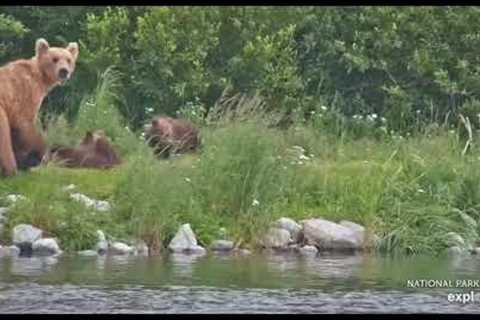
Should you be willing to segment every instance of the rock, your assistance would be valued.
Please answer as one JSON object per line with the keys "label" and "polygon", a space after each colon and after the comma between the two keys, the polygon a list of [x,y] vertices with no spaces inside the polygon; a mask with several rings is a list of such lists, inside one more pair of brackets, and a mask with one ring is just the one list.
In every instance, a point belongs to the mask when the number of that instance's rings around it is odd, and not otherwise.
{"label": "rock", "polygon": [[109,246],[107,241],[99,241],[95,246],[95,248],[94,248],[96,252],[101,255],[105,254],[108,250]]}
{"label": "rock", "polygon": [[171,241],[168,247],[171,251],[176,253],[185,252],[197,253],[202,254],[206,252],[204,248],[198,245],[195,235],[192,230],[189,224],[183,224],[179,229],[175,236]]}
{"label": "rock", "polygon": [[13,245],[11,246],[5,247],[1,247],[0,245],[0,257],[5,256],[15,257],[19,255],[20,254],[20,250],[17,246]]}
{"label": "rock", "polygon": [[109,250],[113,254],[121,255],[130,254],[134,252],[134,248],[127,245],[127,244],[120,242],[115,242],[110,246]]}
{"label": "rock", "polygon": [[98,241],[106,241],[106,238],[103,232],[104,231],[98,230],[97,231],[97,235]]}
{"label": "rock", "polygon": [[296,252],[298,252],[300,248],[300,245],[295,243],[296,244],[291,244],[287,246],[289,247],[287,247],[289,251]]}
{"label": "rock", "polygon": [[3,223],[7,221],[7,216],[6,216],[8,212],[9,208],[4,207],[0,207],[0,223]]}
{"label": "rock", "polygon": [[476,247],[478,248],[473,249],[472,254],[480,255],[480,247]]}
{"label": "rock", "polygon": [[42,238],[44,239],[39,239],[34,242],[33,242],[32,246],[33,252],[36,255],[46,256],[49,255],[57,255],[62,253],[62,252],[59,247],[56,240],[52,238]]}
{"label": "rock", "polygon": [[299,249],[299,253],[302,255],[315,255],[318,253],[318,249],[315,246],[307,245],[305,246],[304,246]]}
{"label": "rock", "polygon": [[97,251],[93,250],[85,250],[81,251],[78,251],[77,254],[81,256],[96,256],[98,255]]}
{"label": "rock", "polygon": [[32,244],[37,240],[41,238],[43,231],[31,225],[25,224],[21,224],[16,226],[15,226],[12,232],[12,240],[13,244],[19,247],[22,254],[30,254],[32,250]]}
{"label": "rock", "polygon": [[67,192],[70,191],[74,190],[76,187],[74,184],[70,184],[70,185],[63,187],[62,190],[63,191]]}
{"label": "rock", "polygon": [[12,194],[6,196],[7,201],[11,202],[13,204],[20,200],[26,200],[26,197],[22,195]]}
{"label": "rock", "polygon": [[103,232],[101,230],[97,230],[97,235],[98,241],[94,249],[99,254],[105,254],[107,251],[109,246],[105,236]]}
{"label": "rock", "polygon": [[449,246],[452,247],[458,246],[459,247],[463,247],[465,246],[465,242],[463,238],[458,234],[454,232],[450,232],[446,234],[446,241]]}
{"label": "rock", "polygon": [[244,256],[251,255],[251,251],[247,249],[239,248],[241,249],[238,249],[234,250],[234,253],[239,255]]}
{"label": "rock", "polygon": [[144,241],[140,240],[136,240],[134,244],[134,248],[135,254],[140,255],[148,256],[149,254],[149,249],[147,245]]}
{"label": "rock", "polygon": [[453,256],[459,256],[464,254],[465,252],[460,247],[456,246],[451,246],[453,247],[449,247],[447,250],[448,255]]}
{"label": "rock", "polygon": [[339,224],[340,225],[348,228],[354,232],[359,240],[359,241],[363,242],[365,239],[365,227],[362,226],[353,222],[345,220],[341,220]]}
{"label": "rock", "polygon": [[291,239],[293,239],[296,243],[297,241],[301,230],[301,226],[292,219],[284,217],[282,217],[275,222],[274,226],[281,229],[287,230],[290,234]]}
{"label": "rock", "polygon": [[20,248],[14,245],[12,245],[6,248],[8,251],[10,256],[15,257],[20,255]]}
{"label": "rock", "polygon": [[285,249],[291,241],[291,239],[290,232],[284,229],[276,228],[270,228],[267,233],[264,237],[262,243],[264,247],[268,248],[281,249]]}
{"label": "rock", "polygon": [[323,219],[309,219],[303,221],[303,234],[307,244],[313,245],[322,250],[352,250],[361,249],[363,241],[358,237],[358,233],[349,228]]}
{"label": "rock", "polygon": [[105,212],[109,211],[111,210],[111,206],[109,202],[105,201],[96,201],[94,208],[96,211]]}
{"label": "rock", "polygon": [[233,241],[225,240],[214,240],[210,246],[211,250],[216,251],[229,251],[233,249],[234,247],[234,243]]}
{"label": "rock", "polygon": [[104,201],[94,200],[82,194],[78,193],[70,194],[70,198],[82,203],[88,208],[89,208],[93,209],[97,211],[104,212],[109,211],[111,208],[110,204],[106,201]]}

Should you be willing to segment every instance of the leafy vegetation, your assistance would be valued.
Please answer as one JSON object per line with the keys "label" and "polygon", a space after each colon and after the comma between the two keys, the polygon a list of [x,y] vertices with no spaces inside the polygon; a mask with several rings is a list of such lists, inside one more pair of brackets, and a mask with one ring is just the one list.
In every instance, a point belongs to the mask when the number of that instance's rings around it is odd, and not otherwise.
{"label": "leafy vegetation", "polygon": [[[113,238],[141,238],[157,249],[166,244],[181,223],[190,223],[203,245],[220,236],[222,230],[243,246],[254,247],[265,228],[275,219],[284,215],[299,220],[310,217],[323,217],[337,221],[346,219],[363,224],[382,238],[379,249],[387,252],[438,253],[448,246],[448,232],[457,232],[472,246],[478,239],[480,192],[478,185],[480,153],[475,143],[478,137],[480,107],[478,93],[478,33],[475,26],[480,10],[474,7],[130,7],[0,7],[0,63],[32,55],[35,38],[44,37],[54,46],[77,40],[81,46],[75,77],[65,86],[54,90],[43,104],[42,115],[50,143],[76,144],[87,130],[103,129],[120,152],[125,164],[111,171],[71,170],[47,166],[0,182],[0,194],[21,193],[29,199],[16,205],[3,237],[19,222],[32,223],[59,237],[64,248],[75,250],[90,248],[98,228]],[[141,127],[154,113],[185,117],[200,125],[204,144],[200,153],[162,161],[155,159],[141,137]],[[68,197],[62,188],[71,183],[88,196],[111,201],[113,208],[111,213],[92,213]],[[458,115],[469,119],[473,130],[471,147],[463,153],[468,133]]]}

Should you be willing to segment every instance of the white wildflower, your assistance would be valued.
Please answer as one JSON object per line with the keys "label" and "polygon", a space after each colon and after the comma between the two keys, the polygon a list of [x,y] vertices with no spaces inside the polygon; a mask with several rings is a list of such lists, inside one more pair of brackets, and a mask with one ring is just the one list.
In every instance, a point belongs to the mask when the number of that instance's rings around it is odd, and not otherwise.
{"label": "white wildflower", "polygon": [[260,204],[258,200],[256,199],[255,198],[252,202],[252,206],[254,206],[254,207],[259,205]]}

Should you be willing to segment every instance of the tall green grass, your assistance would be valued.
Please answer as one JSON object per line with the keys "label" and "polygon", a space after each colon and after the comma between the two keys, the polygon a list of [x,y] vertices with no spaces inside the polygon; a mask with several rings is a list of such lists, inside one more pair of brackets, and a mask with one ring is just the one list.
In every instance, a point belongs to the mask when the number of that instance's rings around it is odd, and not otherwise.
{"label": "tall green grass", "polygon": [[[322,120],[298,121],[287,130],[273,126],[276,118],[261,111],[262,103],[259,97],[227,99],[227,104],[219,103],[214,117],[201,128],[203,147],[199,152],[164,160],[157,160],[138,132],[127,131],[116,109],[119,97],[115,84],[117,75],[111,70],[107,70],[93,93],[83,100],[78,119],[73,124],[57,118],[48,129],[49,142],[72,144],[82,138],[86,130],[104,129],[126,161],[119,167],[109,171],[65,169],[50,165],[0,181],[0,194],[21,193],[29,198],[14,207],[2,240],[7,243],[12,226],[21,223],[33,223],[60,239],[62,247],[70,251],[90,248],[95,240],[95,231],[102,228],[109,237],[117,239],[142,238],[156,251],[166,246],[181,224],[190,223],[201,244],[206,246],[224,233],[241,245],[254,248],[270,223],[283,215],[298,220],[320,216],[334,221],[349,220],[362,224],[381,238],[379,250],[391,253],[441,253],[449,244],[448,232],[456,232],[466,240],[466,246],[477,246],[480,205],[479,168],[480,153],[475,145],[464,157],[461,153],[464,143],[457,133],[443,128],[421,132],[409,137],[359,133],[341,129],[344,124],[330,125]],[[74,183],[79,191],[91,197],[110,201],[114,206],[110,213],[94,213],[70,199],[62,187]]]}

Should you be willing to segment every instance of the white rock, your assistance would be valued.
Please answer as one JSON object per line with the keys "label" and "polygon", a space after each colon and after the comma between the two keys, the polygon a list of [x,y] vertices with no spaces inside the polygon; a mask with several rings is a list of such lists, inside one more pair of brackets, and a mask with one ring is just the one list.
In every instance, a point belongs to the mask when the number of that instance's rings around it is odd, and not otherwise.
{"label": "white rock", "polygon": [[95,202],[93,200],[86,196],[80,193],[75,193],[70,195],[70,198],[79,202],[83,203],[86,207],[90,208],[94,206]]}
{"label": "white rock", "polygon": [[229,251],[233,249],[234,247],[234,243],[233,241],[225,240],[214,240],[210,246],[211,250],[216,251]]}
{"label": "white rock", "polygon": [[95,206],[94,204],[94,208],[96,211],[103,212],[107,212],[111,210],[111,206],[109,202],[105,201],[96,201]]}
{"label": "white rock", "polygon": [[234,252],[239,255],[243,256],[250,255],[251,253],[251,251],[247,249],[243,249],[244,248],[240,249],[236,249]]}
{"label": "white rock", "polygon": [[168,247],[172,252],[178,253],[182,252],[201,253],[205,253],[205,249],[198,245],[195,235],[192,230],[189,224],[183,224],[179,229],[175,236],[171,241]]}
{"label": "white rock", "polygon": [[43,231],[31,225],[27,224],[21,224],[16,226],[15,226],[12,232],[12,241],[14,245],[20,246],[24,244],[30,244],[30,245],[37,240],[41,238]]}
{"label": "white rock", "polygon": [[33,252],[36,255],[56,255],[62,253],[62,252],[59,247],[56,240],[52,238],[42,238],[44,239],[39,239],[34,242],[32,246]]}
{"label": "white rock", "polygon": [[26,197],[22,195],[12,194],[8,195],[7,194],[6,198],[9,202],[14,203],[15,203],[20,200],[26,200]]}
{"label": "white rock", "polygon": [[20,253],[20,248],[14,245],[12,245],[6,248],[10,251],[9,252],[10,256],[18,256]]}
{"label": "white rock", "polygon": [[203,255],[206,254],[206,249],[199,245],[195,245],[195,246],[189,248],[185,251],[184,252],[190,253]]}
{"label": "white rock", "polygon": [[315,255],[318,253],[318,249],[315,246],[307,245],[305,246],[304,246],[299,249],[299,253],[303,255]]}
{"label": "white rock", "polygon": [[291,251],[295,252],[299,251],[300,247],[300,245],[296,243],[288,245],[287,249],[288,248]]}
{"label": "white rock", "polygon": [[363,242],[365,239],[365,227],[362,226],[353,222],[345,220],[341,220],[339,224],[342,226],[349,228],[351,230],[356,234],[359,241]]}
{"label": "white rock", "polygon": [[356,233],[349,228],[343,226],[324,219],[309,219],[303,221],[303,229],[304,237],[307,243],[307,244],[314,245],[320,249],[331,250],[342,250],[361,249],[363,240],[362,242]]}
{"label": "white rock", "polygon": [[454,232],[450,232],[446,234],[447,240],[448,245],[452,247],[458,246],[459,247],[463,247],[465,246],[465,242],[463,238],[458,234]]}
{"label": "white rock", "polygon": [[74,184],[70,184],[70,185],[63,187],[62,190],[66,192],[74,190],[76,187]]}
{"label": "white rock", "polygon": [[460,247],[456,246],[452,246],[447,249],[447,253],[452,256],[459,256],[464,254],[465,252]]}
{"label": "white rock", "polygon": [[97,231],[97,235],[98,241],[106,241],[106,238],[103,232],[104,231],[98,230]]}
{"label": "white rock", "polygon": [[121,255],[130,254],[134,252],[134,248],[131,247],[124,243],[120,242],[114,242],[109,248],[111,253]]}
{"label": "white rock", "polygon": [[6,216],[9,210],[9,208],[7,207],[0,207],[0,217],[3,217],[1,218],[6,219]]}
{"label": "white rock", "polygon": [[78,251],[77,254],[83,256],[96,256],[98,255],[97,251],[93,250],[85,250],[81,251]]}
{"label": "white rock", "polygon": [[104,212],[111,210],[111,208],[110,204],[106,201],[101,201],[92,199],[80,193],[74,193],[70,195],[70,198],[82,203],[88,208],[89,208],[93,209],[97,211]]}
{"label": "white rock", "polygon": [[292,219],[284,217],[282,217],[275,222],[274,226],[278,228],[287,230],[290,234],[291,238],[296,242],[296,241],[301,230],[301,226],[296,222]]}
{"label": "white rock", "polygon": [[283,249],[287,248],[288,244],[292,241],[291,240],[290,232],[284,229],[276,228],[270,228],[267,233],[264,237],[262,243],[264,247],[268,248]]}
{"label": "white rock", "polygon": [[14,203],[20,200],[25,200],[26,198],[25,196],[18,194],[10,194],[6,196],[6,200],[12,203]]}
{"label": "white rock", "polygon": [[149,254],[149,250],[147,245],[144,241],[140,240],[139,240],[135,242],[134,245],[135,254],[140,255],[147,255]]}
{"label": "white rock", "polygon": [[11,245],[13,246],[3,247],[0,246],[0,257],[5,256],[15,257],[19,255],[20,254],[20,250],[17,246]]}

